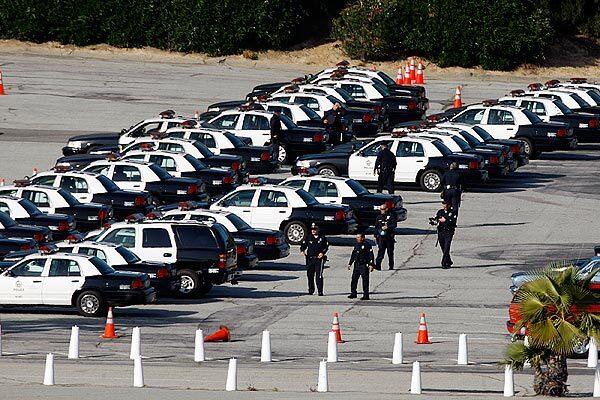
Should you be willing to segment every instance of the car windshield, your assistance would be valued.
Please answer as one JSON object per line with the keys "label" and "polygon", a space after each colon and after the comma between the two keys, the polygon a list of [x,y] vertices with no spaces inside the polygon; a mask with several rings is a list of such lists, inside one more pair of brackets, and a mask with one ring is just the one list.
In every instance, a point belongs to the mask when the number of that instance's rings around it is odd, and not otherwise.
{"label": "car windshield", "polygon": [[378,71],[377,74],[381,80],[382,79],[385,83],[386,85],[393,86],[396,84],[394,80],[389,76],[385,73],[381,71]]}
{"label": "car windshield", "polygon": [[347,179],[346,183],[352,190],[356,195],[360,195],[369,194],[369,192],[363,185],[356,181],[352,179]]}
{"label": "car windshield", "polygon": [[241,140],[241,139],[229,132],[224,132],[224,136],[232,143],[235,148],[247,147],[247,144]]}
{"label": "car windshield", "polygon": [[465,131],[460,131],[460,133],[462,136],[468,143],[471,147],[475,147],[480,145],[483,143],[476,138],[476,137]]}
{"label": "car windshield", "polygon": [[561,101],[557,100],[558,101],[554,101],[554,103],[561,112],[565,115],[573,114],[573,111],[569,108]]}
{"label": "car windshield", "polygon": [[342,104],[339,99],[331,95],[327,95],[326,98],[333,104],[340,103],[340,105]]}
{"label": "car windshield", "polygon": [[235,227],[238,231],[248,229],[252,227],[248,224],[238,216],[235,214],[228,214],[226,217]]}
{"label": "car windshield", "polygon": [[18,224],[9,216],[9,215],[4,212],[1,212],[0,210],[0,224],[2,224],[4,228],[15,226]]}
{"label": "car windshield", "polygon": [[195,158],[188,154],[185,154],[184,157],[194,168],[197,171],[202,170],[208,168],[207,165]]}
{"label": "car windshield", "polygon": [[432,141],[432,143],[440,152],[443,156],[447,156],[453,153],[452,152],[452,151],[440,141],[438,140],[434,140],[436,141]]}
{"label": "car windshield", "polygon": [[27,213],[31,216],[41,215],[42,213],[30,200],[26,199],[20,199],[19,204],[25,209]]}
{"label": "car windshield", "polygon": [[485,141],[490,141],[495,139],[484,129],[478,126],[475,126],[471,128]]}
{"label": "car windshield", "polygon": [[537,115],[530,111],[526,109],[522,109],[522,111],[526,116],[531,123],[533,124],[542,123],[542,121]]}
{"label": "car windshield", "polygon": [[319,115],[313,110],[305,105],[299,105],[300,109],[308,116],[310,120],[320,121],[321,119]]}
{"label": "car windshield", "polygon": [[591,105],[588,103],[582,98],[578,95],[574,93],[569,95],[571,96],[570,97],[576,101],[580,108],[587,107],[588,107]]}
{"label": "car windshield", "polygon": [[205,158],[206,158],[214,156],[214,154],[208,147],[203,144],[199,142],[195,141],[193,144],[196,149],[200,152],[204,159]]}
{"label": "car windshield", "polygon": [[69,192],[63,189],[59,189],[57,192],[71,207],[80,204],[80,202]]}
{"label": "car windshield", "polygon": [[461,138],[457,136],[452,136],[452,138],[457,145],[459,146],[462,151],[469,151],[472,149],[468,142]]}
{"label": "car windshield", "polygon": [[132,264],[140,261],[140,258],[135,254],[131,251],[123,246],[117,246],[116,249],[117,253],[123,257],[128,264]]}
{"label": "car windshield", "polygon": [[319,203],[314,196],[302,189],[297,189],[296,192],[306,204],[310,206],[319,204]]}
{"label": "car windshield", "polygon": [[89,260],[97,269],[102,275],[105,275],[115,273],[115,270],[107,264],[107,263],[96,257],[91,257]]}
{"label": "car windshield", "polygon": [[596,104],[596,105],[600,105],[600,95],[593,90],[587,90],[586,92],[592,99]]}
{"label": "car windshield", "polygon": [[344,101],[345,102],[349,102],[354,100],[354,99],[346,90],[339,88],[334,88],[335,92],[339,94],[339,95]]}
{"label": "car windshield", "polygon": [[293,129],[297,128],[297,125],[287,116],[283,114],[281,114],[280,117],[281,122],[285,125],[287,129]]}
{"label": "car windshield", "polygon": [[105,188],[107,192],[114,192],[120,190],[118,186],[111,180],[105,176],[100,174],[97,178],[101,185]]}
{"label": "car windshield", "polygon": [[167,172],[164,168],[162,168],[155,164],[150,164],[149,166],[150,170],[156,174],[159,178],[162,181],[167,180],[172,178],[172,175]]}

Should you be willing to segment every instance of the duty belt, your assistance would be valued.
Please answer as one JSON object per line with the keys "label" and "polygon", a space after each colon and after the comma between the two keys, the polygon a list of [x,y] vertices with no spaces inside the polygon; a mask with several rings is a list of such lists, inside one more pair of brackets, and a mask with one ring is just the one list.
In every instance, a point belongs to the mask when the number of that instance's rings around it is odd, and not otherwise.
{"label": "duty belt", "polygon": [[457,186],[451,185],[447,185],[446,184],[445,189],[459,189],[459,187]]}

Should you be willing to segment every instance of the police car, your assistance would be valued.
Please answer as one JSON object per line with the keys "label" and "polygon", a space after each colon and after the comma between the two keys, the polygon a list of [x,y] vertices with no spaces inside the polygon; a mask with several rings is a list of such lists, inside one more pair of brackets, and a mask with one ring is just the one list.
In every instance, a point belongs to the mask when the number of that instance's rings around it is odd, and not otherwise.
{"label": "police car", "polygon": [[55,214],[66,214],[74,217],[77,229],[84,232],[101,227],[105,223],[109,221],[113,218],[113,210],[111,206],[93,203],[84,204],[80,202],[72,195],[64,189],[43,185],[34,185],[25,179],[21,181],[15,181],[16,185],[0,187],[0,195],[7,195],[27,199],[37,207],[42,213]]}
{"label": "police car", "polygon": [[130,151],[121,158],[124,160],[132,160],[143,161],[149,163],[153,163],[165,169],[167,172],[176,177],[194,178],[202,181],[206,186],[207,193],[211,196],[217,196],[230,191],[238,185],[238,178],[236,173],[230,169],[210,168],[197,159],[185,153],[169,151],[153,151],[151,148],[140,151]]}
{"label": "police car", "polygon": [[358,140],[338,145],[322,153],[312,154],[305,155],[297,158],[295,163],[291,168],[292,175],[307,174],[311,174],[313,171],[320,175],[329,176],[347,176],[348,172],[348,159],[351,154],[371,141],[372,140]]}
{"label": "police car", "polygon": [[453,162],[457,162],[467,181],[473,183],[481,183],[487,181],[489,175],[482,158],[478,156],[469,154],[456,154],[446,147],[441,141],[427,138],[408,137],[408,132],[397,132],[391,135],[381,136],[351,154],[348,163],[348,177],[364,182],[376,182],[378,178],[374,171],[375,162],[382,144],[386,144],[392,153],[396,154],[397,166],[395,172],[394,182],[405,184],[419,184],[425,191],[440,191],[443,174],[449,169],[449,165]]}
{"label": "police car", "polygon": [[80,135],[69,138],[67,145],[62,149],[63,155],[68,156],[72,155],[89,153],[98,150],[108,148],[116,150],[120,143],[123,146],[131,142],[136,138],[143,137],[147,137],[154,132],[163,132],[170,128],[176,127],[185,120],[183,117],[176,117],[174,110],[167,110],[160,113],[158,117],[143,120],[127,129],[123,129],[120,134],[112,133],[100,133]]}
{"label": "police car", "polygon": [[573,129],[579,143],[588,142],[600,142],[600,122],[597,114],[574,112],[561,101],[557,99],[546,98],[530,96],[526,96],[525,92],[521,90],[515,90],[510,93],[512,97],[503,97],[498,100],[500,104],[512,105],[525,108],[534,113],[544,121],[553,121],[566,123]]}
{"label": "police car", "polygon": [[374,225],[376,219],[380,212],[379,207],[384,204],[393,211],[397,218],[398,222],[406,221],[407,215],[407,211],[403,206],[403,201],[402,197],[398,195],[379,194],[371,193],[360,183],[352,179],[340,177],[310,176],[298,176],[289,178],[280,183],[281,186],[303,189],[315,197],[320,203],[327,204],[344,204],[351,207],[360,226],[364,229]]}
{"label": "police car", "polygon": [[557,81],[557,86],[562,87],[567,87],[580,88],[584,89],[593,90],[600,95],[600,84],[593,82],[588,82],[588,78],[572,78],[567,82],[563,82]]}
{"label": "police car", "polygon": [[237,215],[252,227],[278,230],[282,231],[287,242],[291,244],[300,244],[308,233],[308,227],[313,223],[318,224],[323,234],[345,234],[357,232],[358,224],[349,206],[334,204],[321,204],[310,194],[304,190],[272,185],[261,185],[260,181],[254,178],[251,185],[241,186],[231,193],[211,205],[210,210],[228,211]]}
{"label": "police car", "polygon": [[582,98],[591,107],[597,110],[600,110],[600,95],[596,89],[587,88],[571,86],[567,85],[561,85],[558,80],[550,80],[545,83],[545,88],[551,90],[555,90],[567,92],[576,94]]}
{"label": "police car", "polygon": [[580,96],[581,93],[574,90],[569,91],[564,88],[550,88],[544,89],[540,83],[533,83],[527,86],[529,90],[524,93],[528,96],[561,100],[567,107],[576,112],[587,112],[597,114],[600,110],[598,107],[589,103]]}
{"label": "police car", "polygon": [[235,241],[226,228],[219,224],[203,224],[196,222],[184,222],[153,220],[146,220],[133,216],[126,222],[116,223],[101,232],[93,239],[98,242],[107,242],[125,246],[145,261],[169,263],[175,267],[180,283],[178,295],[187,298],[197,297],[207,294],[214,284],[222,284],[227,282],[236,283],[241,273],[237,268],[237,258]]}
{"label": "police car", "polygon": [[237,215],[230,212],[209,210],[203,209],[191,202],[187,202],[174,206],[166,206],[161,208],[162,214],[161,220],[188,221],[215,222],[223,225],[232,235],[235,239],[245,239],[251,241],[259,260],[273,260],[285,258],[289,255],[290,247],[285,241],[281,232],[277,230],[253,228]]}
{"label": "police car", "polygon": [[49,242],[53,240],[52,234],[49,228],[41,226],[23,225],[18,223],[7,214],[3,212],[0,212],[0,237],[32,239],[36,242],[41,243]]}
{"label": "police car", "polygon": [[508,139],[515,138],[523,141],[525,146],[525,152],[531,159],[542,152],[571,149],[575,148],[577,144],[577,139],[573,134],[573,129],[564,123],[552,122],[543,122],[539,117],[528,110],[513,106],[499,104],[495,101],[486,101],[481,104],[471,105],[451,119],[451,121],[470,125],[481,125],[489,134],[498,139]]}
{"label": "police car", "polygon": [[65,239],[69,236],[77,233],[75,224],[75,220],[72,215],[58,214],[45,214],[41,211],[32,203],[28,200],[24,198],[19,198],[11,196],[0,196],[0,211],[8,215],[19,224],[47,227],[52,233],[53,240],[61,240]]}
{"label": "police car", "polygon": [[156,293],[146,274],[126,272],[117,272],[103,261],[96,257],[79,254],[55,253],[51,254],[31,254],[0,274],[0,305],[37,306],[75,306],[82,316],[91,317],[105,316],[108,306],[126,306],[151,303],[155,301]]}
{"label": "police car", "polygon": [[133,160],[112,159],[108,160],[96,161],[85,168],[84,171],[102,174],[112,180],[116,185],[125,190],[136,190],[149,192],[156,201],[160,203],[167,203],[190,200],[207,201],[208,197],[205,191],[205,184],[199,180],[188,178],[175,178],[164,169],[155,164]]}
{"label": "police car", "polygon": [[104,175],[90,172],[74,171],[64,167],[56,167],[52,170],[39,173],[30,178],[31,184],[38,185],[46,185],[64,189],[73,195],[76,199],[85,204],[94,203],[109,205],[113,208],[113,217],[119,221],[129,215],[136,213],[149,213],[154,207],[152,204],[153,201],[149,193],[138,191],[122,190],[112,181]]}
{"label": "police car", "polygon": [[[271,137],[270,130],[270,121],[274,114],[263,110],[249,110],[241,106],[241,109],[225,111],[218,116],[207,122],[210,127],[229,131],[240,137],[249,138],[254,146],[262,146],[269,145]],[[280,115],[282,127],[278,162],[284,163],[292,159],[298,154],[303,154],[322,151],[326,149],[330,139],[328,134],[322,129],[317,128],[301,127],[284,115]]]}
{"label": "police car", "polygon": [[69,253],[82,254],[96,257],[105,262],[111,267],[118,271],[124,271],[148,274],[152,287],[156,289],[157,293],[161,295],[165,295],[176,294],[179,289],[179,282],[174,267],[166,263],[142,261],[138,256],[124,246],[111,243],[102,243],[91,241],[64,241],[56,244],[60,252]]}

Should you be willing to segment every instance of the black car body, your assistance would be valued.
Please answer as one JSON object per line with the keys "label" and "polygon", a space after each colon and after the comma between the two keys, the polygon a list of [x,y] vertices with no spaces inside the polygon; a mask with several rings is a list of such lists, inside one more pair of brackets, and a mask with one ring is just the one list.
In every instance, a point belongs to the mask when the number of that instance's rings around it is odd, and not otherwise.
{"label": "black car body", "polygon": [[236,246],[237,260],[237,264],[239,268],[244,269],[252,269],[256,267],[258,263],[258,257],[254,250],[254,246],[252,241],[246,239],[236,238],[234,236],[234,241]]}
{"label": "black car body", "polygon": [[307,207],[293,208],[292,212],[288,219],[282,222],[280,228],[288,238],[289,243],[289,235],[286,235],[286,228],[289,222],[301,222],[308,228],[314,223],[318,225],[321,233],[327,235],[352,234],[358,232],[359,228],[358,223],[351,208],[347,205],[329,204],[316,203],[308,204]]}
{"label": "black car body", "polygon": [[206,191],[206,185],[199,179],[180,177],[182,178],[170,177],[163,178],[159,181],[145,183],[147,184],[145,190],[149,192],[156,201],[161,204],[166,204],[187,201],[195,201],[207,203],[209,201],[209,197]]}
{"label": "black car body", "polygon": [[386,204],[396,217],[398,222],[406,221],[407,215],[407,210],[403,206],[403,201],[401,196],[397,195],[391,195],[379,193],[366,193],[351,197],[342,197],[342,204],[346,204],[352,208],[361,229],[365,229],[374,226],[377,217],[380,213],[379,207],[383,204]]}
{"label": "black car body", "polygon": [[[526,165],[529,163],[529,159],[525,151],[525,146],[523,141],[516,139],[495,139],[483,128],[479,126],[473,126],[472,128],[483,140],[483,144],[488,144],[506,146],[512,154],[513,158],[516,162],[518,167]],[[472,139],[478,139],[470,135],[464,135],[463,137],[472,145],[477,145],[478,141],[472,141]],[[460,133],[465,131],[458,131]]]}
{"label": "black car body", "polygon": [[0,259],[4,259],[7,255],[14,252],[27,251],[37,248],[38,244],[36,240],[28,238],[12,238],[8,237],[3,234],[0,234]]}
{"label": "black car body", "polygon": [[100,147],[110,146],[118,149],[119,134],[107,132],[79,135],[69,138],[69,143],[78,142],[80,145],[76,147],[68,146],[63,147],[62,152],[64,156],[88,153]]}
{"label": "black car body", "polygon": [[[316,154],[308,154],[298,157],[295,163],[291,168],[291,174],[296,175],[303,173],[309,173],[310,168],[319,173],[325,170],[336,176],[348,176],[348,160],[351,153],[367,144],[370,140],[363,140],[361,141],[354,141],[336,146],[324,152]],[[309,165],[299,165],[299,162],[304,162]]]}
{"label": "black car body", "polygon": [[248,225],[242,220],[245,226],[237,227],[238,231],[232,233],[233,237],[247,240],[253,243],[255,252],[259,260],[275,260],[287,257],[290,252],[290,246],[285,240],[281,232],[268,229],[253,228]]}
{"label": "black car body", "polygon": [[[42,243],[49,242],[53,240],[52,234],[49,228],[41,226],[23,225],[18,223],[5,213],[0,211],[0,236],[8,238],[19,238],[32,239],[38,243]],[[27,243],[23,243],[23,245],[31,243],[28,240]]]}

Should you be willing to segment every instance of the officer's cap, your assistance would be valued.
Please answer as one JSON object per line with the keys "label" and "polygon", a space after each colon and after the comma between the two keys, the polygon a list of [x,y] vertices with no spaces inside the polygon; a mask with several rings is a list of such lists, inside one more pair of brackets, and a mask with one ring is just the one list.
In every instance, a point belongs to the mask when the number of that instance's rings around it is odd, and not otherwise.
{"label": "officer's cap", "polygon": [[311,230],[319,230],[318,224],[317,226],[315,223],[312,223],[311,228]]}

